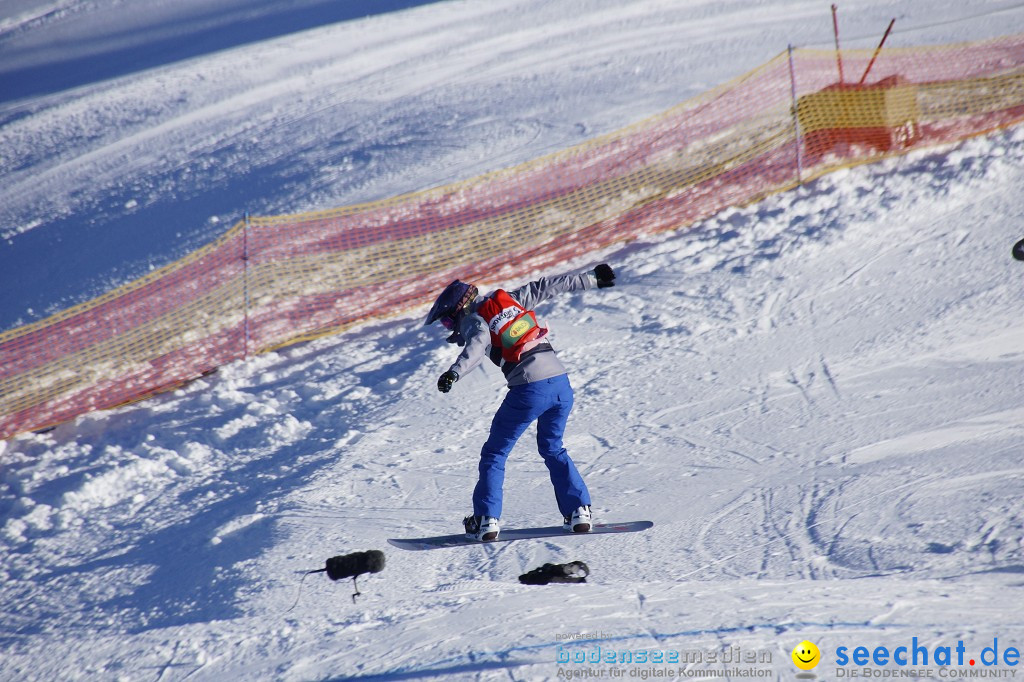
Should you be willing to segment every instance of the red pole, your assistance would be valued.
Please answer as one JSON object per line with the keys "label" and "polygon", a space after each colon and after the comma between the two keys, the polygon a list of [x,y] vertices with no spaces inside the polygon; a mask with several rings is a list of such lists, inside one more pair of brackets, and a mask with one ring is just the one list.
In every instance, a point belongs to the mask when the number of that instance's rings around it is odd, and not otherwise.
{"label": "red pole", "polygon": [[893,18],[887,28],[868,65],[863,75],[858,84],[858,85],[862,85],[866,79],[877,57],[893,27],[896,18]]}
{"label": "red pole", "polygon": [[834,4],[831,5],[836,51],[836,56],[839,75],[839,82],[841,85],[844,81],[843,67],[841,58],[839,37],[837,15],[837,6]]}

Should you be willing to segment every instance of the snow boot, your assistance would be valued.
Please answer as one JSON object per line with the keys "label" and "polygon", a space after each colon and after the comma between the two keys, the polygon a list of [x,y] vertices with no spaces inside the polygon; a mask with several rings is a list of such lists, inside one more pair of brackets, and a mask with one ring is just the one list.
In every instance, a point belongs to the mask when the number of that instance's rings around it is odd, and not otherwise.
{"label": "snow boot", "polygon": [[496,540],[500,531],[498,518],[486,516],[467,516],[463,522],[467,538],[483,542],[487,542]]}
{"label": "snow boot", "polygon": [[563,517],[563,529],[576,533],[585,533],[591,531],[592,518],[591,507],[587,505],[580,507],[574,511],[571,517]]}

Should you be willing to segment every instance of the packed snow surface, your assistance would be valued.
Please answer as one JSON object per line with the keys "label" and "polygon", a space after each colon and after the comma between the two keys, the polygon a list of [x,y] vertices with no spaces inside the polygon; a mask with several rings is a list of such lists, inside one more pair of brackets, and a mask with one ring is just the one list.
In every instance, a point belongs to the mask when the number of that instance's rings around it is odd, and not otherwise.
{"label": "packed snow surface", "polygon": [[[787,680],[797,673],[789,653],[804,639],[822,649],[818,678],[838,677],[840,647],[926,647],[933,656],[919,674],[1022,672],[1006,649],[1024,647],[1024,457],[1024,325],[1020,303],[1024,265],[1009,258],[1024,216],[1024,127],[837,173],[749,207],[727,210],[684,231],[585,256],[561,269],[579,271],[606,260],[618,271],[617,287],[562,296],[540,308],[577,393],[565,441],[593,493],[598,521],[652,519],[655,528],[640,534],[563,538],[421,552],[395,550],[386,539],[456,532],[469,507],[479,448],[504,391],[499,372],[489,366],[461,378],[449,395],[438,394],[434,381],[455,357],[440,328],[423,328],[421,309],[341,335],[235,363],[176,392],[0,444],[0,679],[81,680],[551,679],[715,672],[732,679],[748,668]],[[756,67],[791,44],[828,46],[832,38],[828,3],[545,0],[337,3],[321,0],[200,2],[11,0],[0,5],[0,329],[35,320],[175,259],[213,238],[246,211],[265,214],[328,208],[434,186],[534,158],[649,116]],[[839,7],[844,45],[871,47],[894,15],[893,47],[975,40],[1023,30],[1024,8],[1017,2],[846,2]],[[503,522],[507,527],[557,524],[553,495],[529,430],[509,460]],[[352,583],[304,573],[334,554],[383,549],[387,567]],[[524,586],[516,577],[545,562],[587,561],[592,573],[584,585]],[[595,656],[699,652],[678,664],[590,662]],[[954,651],[948,671],[933,660],[944,646]],[[958,641],[977,665],[955,665]]]}

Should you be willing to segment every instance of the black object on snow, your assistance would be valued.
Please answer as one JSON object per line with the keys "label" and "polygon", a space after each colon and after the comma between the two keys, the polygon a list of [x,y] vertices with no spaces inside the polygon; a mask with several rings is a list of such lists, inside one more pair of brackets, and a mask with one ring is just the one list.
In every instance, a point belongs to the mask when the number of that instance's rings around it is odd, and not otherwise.
{"label": "black object on snow", "polygon": [[548,563],[525,574],[518,576],[521,583],[533,585],[545,585],[551,583],[584,583],[590,572],[586,563],[579,561],[574,561],[564,564],[556,564]]}
{"label": "black object on snow", "polygon": [[327,559],[325,571],[330,579],[335,580],[357,576],[364,573],[376,573],[383,570],[385,563],[385,555],[377,549],[364,552],[357,552],[345,555],[335,556]]}
{"label": "black object on snow", "polygon": [[305,578],[312,574],[325,572],[333,580],[352,577],[355,591],[352,597],[354,604],[360,593],[356,581],[356,577],[364,573],[376,573],[383,570],[385,563],[385,555],[377,549],[364,552],[358,552],[327,558],[325,567],[304,572],[295,601],[285,613],[291,612],[298,603]]}
{"label": "black object on snow", "polygon": [[352,597],[354,603],[360,594],[356,580],[357,576],[366,573],[376,573],[382,571],[385,565],[385,557],[382,551],[376,550],[352,553],[345,555],[339,555],[327,559],[325,568],[310,571],[306,574],[325,572],[331,580],[335,580],[352,577],[355,591]]}
{"label": "black object on snow", "polygon": [[1024,239],[1022,239],[1013,246],[1012,253],[1013,257],[1018,260],[1024,261]]}

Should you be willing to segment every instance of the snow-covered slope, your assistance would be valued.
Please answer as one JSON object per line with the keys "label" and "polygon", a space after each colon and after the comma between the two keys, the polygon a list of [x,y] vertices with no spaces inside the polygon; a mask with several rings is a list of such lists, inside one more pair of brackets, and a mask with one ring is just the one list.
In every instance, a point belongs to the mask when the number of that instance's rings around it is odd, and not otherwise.
{"label": "snow-covered slope", "polygon": [[[749,208],[727,211],[685,233],[585,257],[566,270],[610,261],[620,274],[618,287],[563,297],[542,308],[578,395],[566,439],[605,520],[652,519],[657,525],[643,534],[516,543],[419,553],[391,549],[387,537],[454,532],[468,509],[478,447],[504,391],[497,372],[482,368],[441,396],[433,386],[453,350],[415,314],[235,364],[176,393],[0,444],[0,679],[564,679],[570,675],[735,669],[723,653],[738,650],[772,657],[752,667],[780,680],[798,673],[788,654],[804,638],[822,648],[821,679],[835,676],[837,647],[957,646],[980,658],[985,646],[1024,647],[1019,609],[1024,550],[1020,265],[1008,256],[1024,215],[1024,131],[1019,129],[832,175]],[[790,43],[828,42],[828,7],[814,3],[663,3],[443,2],[270,38],[266,25],[250,41],[140,62],[148,68],[99,82],[79,75],[73,89],[35,90],[1,104],[2,176],[4,319],[8,326],[179,254],[216,233],[234,212],[316,209],[418,188],[519,161],[627,123],[753,67]],[[1007,3],[979,12],[940,2],[909,11],[879,1],[840,8],[851,39],[875,34],[895,11],[908,26],[901,43],[994,36],[1024,16]],[[107,55],[118,48],[92,4],[52,3],[50,15],[0,22],[0,56],[19,69],[40,68],[46,31],[81,31]],[[547,476],[527,433],[509,462],[505,524],[548,524],[557,520]],[[331,555],[384,549],[385,571],[359,579],[362,596],[353,604],[351,584],[303,574]],[[546,561],[586,560],[593,572],[586,585],[522,586],[515,578]],[[572,658],[629,651],[704,652],[700,664],[587,664]],[[165,4],[167,33],[180,38],[202,24],[199,3]],[[121,35],[133,51],[146,52],[130,32],[144,22],[140,3],[125,2]],[[327,7],[311,0],[292,4],[296,11]],[[257,13],[270,3],[226,4]],[[42,3],[17,2],[22,17]]]}
{"label": "snow-covered slope", "polygon": [[[122,0],[104,3],[82,0],[7,0],[0,9],[0,255],[6,295],[0,298],[0,330],[38,319],[164,264],[210,241],[242,217],[325,209],[444,184],[531,159],[640,120],[747,72],[793,45],[832,45],[830,12],[826,3],[784,0],[761,3],[570,0],[446,1],[222,0],[215,9],[201,0]],[[840,12],[844,47],[873,47],[892,16],[898,17],[890,47],[975,40],[1007,34],[1024,25],[1018,2],[1007,0],[969,9],[956,0],[933,0],[912,9],[891,0],[845,2]],[[357,13],[373,15],[359,21],[339,21]]]}

